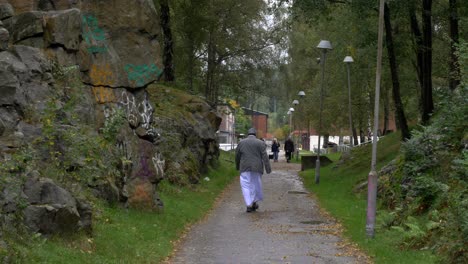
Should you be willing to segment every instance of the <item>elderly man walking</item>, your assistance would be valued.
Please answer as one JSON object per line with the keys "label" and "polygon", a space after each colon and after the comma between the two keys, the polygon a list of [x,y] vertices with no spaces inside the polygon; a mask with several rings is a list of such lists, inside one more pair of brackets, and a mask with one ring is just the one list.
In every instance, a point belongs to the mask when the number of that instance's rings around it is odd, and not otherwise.
{"label": "elderly man walking", "polygon": [[271,173],[271,168],[266,150],[266,144],[262,141],[256,138],[256,131],[253,127],[248,130],[248,137],[240,141],[236,150],[236,169],[240,171],[240,183],[245,203],[247,207],[247,213],[252,212],[258,209],[258,202],[263,200],[263,195],[261,178],[265,168],[267,174]]}

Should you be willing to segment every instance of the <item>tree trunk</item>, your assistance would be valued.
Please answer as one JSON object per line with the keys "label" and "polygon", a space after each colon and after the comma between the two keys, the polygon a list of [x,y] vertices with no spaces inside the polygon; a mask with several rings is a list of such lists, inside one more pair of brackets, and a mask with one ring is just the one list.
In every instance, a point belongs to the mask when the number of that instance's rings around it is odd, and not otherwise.
{"label": "tree trunk", "polygon": [[[393,100],[395,105],[396,117],[398,125],[401,131],[402,140],[410,139],[410,132],[408,127],[403,105],[401,98],[400,91],[400,85],[399,80],[398,67],[396,61],[396,56],[394,48],[393,35],[390,16],[390,11],[387,3],[385,3],[384,20],[385,24],[386,38],[386,44],[388,55],[391,73],[392,79],[392,88]],[[386,121],[383,133],[384,135],[388,126],[388,99],[387,104],[385,116],[386,117]],[[389,96],[386,93],[385,97]]]}
{"label": "tree trunk", "polygon": [[327,148],[328,146],[329,138],[329,134],[327,133],[323,136],[324,140],[323,138],[323,144],[322,148]]}
{"label": "tree trunk", "polygon": [[389,111],[390,113],[389,105],[388,91],[384,86],[383,92],[383,98],[384,114],[383,131],[383,135],[385,135],[387,130],[388,130],[389,118]]}
{"label": "tree trunk", "polygon": [[208,61],[206,77],[205,96],[207,101],[212,102],[213,98],[213,79],[214,75],[215,59],[216,54],[215,53],[215,48],[214,46],[212,33],[210,31],[208,46]]}
{"label": "tree trunk", "polygon": [[422,123],[427,124],[434,109],[432,93],[432,24],[431,20],[432,14],[432,0],[423,0],[423,12],[422,10],[423,31],[422,70],[422,80],[423,88],[421,92],[422,106]]}
{"label": "tree trunk", "polygon": [[354,146],[357,146],[359,144],[358,139],[356,128],[353,126],[353,138],[354,138],[353,142]]}
{"label": "tree trunk", "polygon": [[451,59],[449,67],[450,68],[449,81],[449,86],[452,91],[460,84],[460,80],[461,76],[459,63],[456,54],[456,46],[459,42],[459,33],[458,20],[459,20],[457,12],[457,0],[449,0],[449,21],[450,27],[451,49]]}
{"label": "tree trunk", "polygon": [[418,21],[416,15],[416,11],[414,5],[415,4],[411,1],[408,3],[410,4],[409,13],[410,18],[411,30],[413,34],[415,42],[415,51],[417,59],[416,62],[416,69],[418,78],[420,85],[421,91],[422,89],[422,78],[423,80],[422,73],[422,49],[423,45],[422,38],[422,34],[419,27]]}
{"label": "tree trunk", "polygon": [[173,60],[173,43],[172,34],[170,26],[170,10],[168,0],[161,0],[160,3],[161,13],[160,17],[161,25],[163,31],[164,41],[163,61],[164,67],[164,77],[165,81],[169,82],[173,82],[175,78],[174,79]]}
{"label": "tree trunk", "polygon": [[360,142],[362,143],[366,142],[365,138],[365,134],[363,130],[361,128],[360,130]]}
{"label": "tree trunk", "polygon": [[221,73],[220,72],[221,67],[217,67],[222,63],[222,57],[215,53],[217,57],[218,55],[218,57],[215,62],[215,64],[213,68],[212,77],[212,98],[213,106],[216,107],[218,102],[219,94],[219,82],[217,81],[217,77],[219,78]]}
{"label": "tree trunk", "polygon": [[417,18],[416,13],[415,5],[413,1],[409,1],[409,13],[411,29],[412,33],[414,37],[414,45],[416,56],[416,64],[415,66],[420,87],[419,92],[419,110],[422,116],[423,108],[423,102],[422,98],[423,84],[422,68],[423,62],[423,46],[422,35]]}
{"label": "tree trunk", "polygon": [[195,94],[194,87],[193,88],[194,70],[195,54],[194,41],[193,36],[189,36],[188,39],[188,46],[187,50],[188,54],[188,70],[187,75],[188,73],[187,79],[189,90],[192,94]]}

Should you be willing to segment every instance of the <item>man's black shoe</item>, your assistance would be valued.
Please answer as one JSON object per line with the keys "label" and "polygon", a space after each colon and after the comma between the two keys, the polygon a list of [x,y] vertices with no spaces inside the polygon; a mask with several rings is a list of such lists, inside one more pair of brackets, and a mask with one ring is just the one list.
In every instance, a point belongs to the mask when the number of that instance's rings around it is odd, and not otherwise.
{"label": "man's black shoe", "polygon": [[247,205],[247,209],[246,212],[249,213],[255,211],[253,208],[254,207],[248,206]]}
{"label": "man's black shoe", "polygon": [[253,212],[254,211],[256,211],[259,207],[257,203],[255,201],[252,205]]}

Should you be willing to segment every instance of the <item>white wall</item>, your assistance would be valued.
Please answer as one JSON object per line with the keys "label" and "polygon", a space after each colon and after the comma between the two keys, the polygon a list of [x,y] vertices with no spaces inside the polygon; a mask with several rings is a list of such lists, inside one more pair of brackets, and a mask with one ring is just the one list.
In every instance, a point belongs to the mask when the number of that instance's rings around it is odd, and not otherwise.
{"label": "white wall", "polygon": [[[313,149],[318,148],[318,136],[316,135],[312,135],[314,136],[310,136],[310,151],[313,151]],[[339,144],[339,136],[329,136],[329,141],[334,143]],[[349,142],[350,137],[348,136],[344,136],[343,139],[345,142]],[[324,138],[325,137],[321,136],[321,144],[323,147],[323,142]],[[358,139],[358,143],[361,143],[360,140],[359,136]]]}

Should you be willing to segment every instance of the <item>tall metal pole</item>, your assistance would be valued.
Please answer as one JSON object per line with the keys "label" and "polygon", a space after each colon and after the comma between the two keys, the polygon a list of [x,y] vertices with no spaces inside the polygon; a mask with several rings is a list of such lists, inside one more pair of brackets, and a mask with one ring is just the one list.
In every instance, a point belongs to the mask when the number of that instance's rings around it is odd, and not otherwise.
{"label": "tall metal pole", "polygon": [[350,63],[346,63],[347,68],[348,86],[349,112],[349,116],[350,134],[350,145],[352,148],[353,144],[353,133],[352,116],[352,112],[351,95],[351,91],[350,72]]}
{"label": "tall metal pole", "polygon": [[320,92],[320,96],[319,98],[320,102],[319,119],[318,140],[318,150],[316,162],[315,179],[315,183],[319,185],[320,179],[320,160],[321,140],[321,134],[322,120],[323,100],[323,96],[324,76],[324,70],[325,66],[326,54],[327,50],[326,49],[322,49],[322,63],[321,61],[322,67],[321,85]]}
{"label": "tall metal pole", "polygon": [[235,119],[236,114],[236,110],[234,110],[232,114],[233,114],[233,118],[232,127],[231,132],[232,130],[231,145],[231,150],[235,149],[234,148],[234,146],[236,139],[235,132],[236,134],[236,117]]}
{"label": "tall metal pole", "polygon": [[372,153],[371,170],[368,176],[368,202],[367,209],[366,228],[366,232],[367,236],[373,238],[375,235],[376,207],[377,189],[377,182],[378,176],[376,170],[377,142],[377,137],[379,121],[379,109],[380,87],[382,64],[382,48],[383,38],[384,4],[385,0],[380,0],[379,15],[378,47],[376,77],[375,97],[374,118],[373,138],[372,147]]}
{"label": "tall metal pole", "polygon": [[289,136],[291,136],[292,132],[292,112],[290,112],[289,117],[290,121],[289,119],[289,125],[290,131],[289,132]]}

